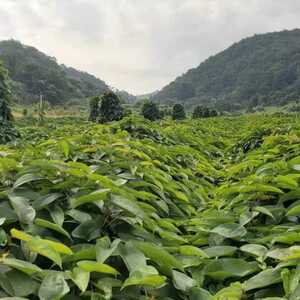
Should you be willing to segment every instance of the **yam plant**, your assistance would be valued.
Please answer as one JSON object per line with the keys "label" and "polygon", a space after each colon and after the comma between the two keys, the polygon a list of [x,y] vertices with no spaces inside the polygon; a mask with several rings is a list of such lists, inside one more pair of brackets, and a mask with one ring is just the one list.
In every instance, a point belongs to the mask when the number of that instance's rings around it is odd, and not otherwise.
{"label": "yam plant", "polygon": [[0,299],[27,299],[56,300],[60,299],[149,300],[234,300],[251,299],[295,300],[300,298],[300,229],[299,225],[300,207],[300,120],[294,116],[256,116],[230,117],[188,121],[180,123],[169,120],[157,124],[135,116],[107,125],[90,123],[69,118],[49,121],[40,127],[21,126],[23,140],[17,144],[0,147]]}

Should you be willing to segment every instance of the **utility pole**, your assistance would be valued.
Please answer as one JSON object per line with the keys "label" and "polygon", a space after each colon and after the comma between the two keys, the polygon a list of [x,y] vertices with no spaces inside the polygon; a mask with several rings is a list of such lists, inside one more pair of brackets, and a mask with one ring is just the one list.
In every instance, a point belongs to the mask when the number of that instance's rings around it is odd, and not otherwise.
{"label": "utility pole", "polygon": [[40,125],[43,124],[44,120],[44,114],[43,99],[43,95],[44,94],[40,93],[39,102],[39,113],[38,111],[39,117],[38,115],[39,119],[39,121],[38,119]]}

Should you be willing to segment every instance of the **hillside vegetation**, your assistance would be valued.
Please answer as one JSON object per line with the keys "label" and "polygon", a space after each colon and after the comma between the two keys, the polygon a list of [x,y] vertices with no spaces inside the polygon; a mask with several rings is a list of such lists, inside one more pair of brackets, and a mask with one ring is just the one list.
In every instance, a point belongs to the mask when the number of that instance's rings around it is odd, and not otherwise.
{"label": "hillside vegetation", "polygon": [[[63,104],[70,100],[78,100],[97,95],[109,90],[110,88],[105,82],[87,73],[63,65],[59,65],[54,57],[50,57],[33,47],[24,45],[17,41],[11,40],[0,42],[0,58],[9,72],[12,82],[12,86],[15,98],[22,104],[29,104],[38,100],[40,94],[43,94],[45,100],[54,105]],[[123,99],[123,101],[132,102],[136,98],[124,91],[118,91],[118,93]]]}
{"label": "hillside vegetation", "polygon": [[234,118],[217,117],[198,120],[152,122],[133,116],[108,125],[94,124],[78,119],[69,118],[49,120],[41,127],[32,126],[26,119],[19,120],[17,125],[23,138],[11,145],[0,146],[0,298],[17,297],[46,300],[59,299],[185,300],[298,299],[300,295],[299,259],[300,255],[299,201],[300,191],[300,121],[296,116],[246,116]]}
{"label": "hillside vegetation", "polygon": [[300,29],[291,31],[286,31],[256,35],[252,37],[244,39],[218,54],[209,58],[198,66],[179,77],[153,96],[154,99],[163,103],[175,103],[179,101],[185,104],[186,108],[198,104],[202,104],[214,106],[221,110],[232,110],[251,107],[271,105],[276,106],[283,105],[289,102],[300,100]]}

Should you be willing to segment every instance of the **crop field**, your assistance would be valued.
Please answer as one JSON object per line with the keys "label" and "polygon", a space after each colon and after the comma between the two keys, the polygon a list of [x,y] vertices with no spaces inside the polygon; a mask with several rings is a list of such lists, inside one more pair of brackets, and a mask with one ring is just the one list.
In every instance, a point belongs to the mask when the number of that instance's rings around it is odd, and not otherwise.
{"label": "crop field", "polygon": [[16,124],[22,136],[16,142],[0,147],[0,299],[27,299],[56,300],[62,299],[175,300],[240,300],[244,299],[295,300],[300,299],[300,222],[300,120],[298,116],[278,115],[269,116],[247,115],[239,117],[221,117],[181,121],[163,120],[156,122],[147,121],[141,117],[131,116],[107,125],[95,124],[80,119],[66,118],[48,119],[43,126],[38,127],[21,120]]}

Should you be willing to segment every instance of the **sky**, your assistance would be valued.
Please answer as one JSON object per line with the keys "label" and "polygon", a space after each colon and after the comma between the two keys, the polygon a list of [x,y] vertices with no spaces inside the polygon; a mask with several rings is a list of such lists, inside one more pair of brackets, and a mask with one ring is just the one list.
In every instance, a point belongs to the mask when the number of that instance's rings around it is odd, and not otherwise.
{"label": "sky", "polygon": [[294,0],[1,0],[0,11],[0,40],[13,38],[25,44],[30,45],[51,56],[55,56],[59,62],[93,74],[112,86],[136,94],[142,94],[152,92],[161,88],[188,70],[197,66],[208,57],[217,53],[243,38],[256,34],[300,27],[300,0]]}

